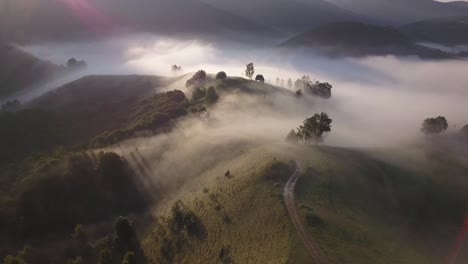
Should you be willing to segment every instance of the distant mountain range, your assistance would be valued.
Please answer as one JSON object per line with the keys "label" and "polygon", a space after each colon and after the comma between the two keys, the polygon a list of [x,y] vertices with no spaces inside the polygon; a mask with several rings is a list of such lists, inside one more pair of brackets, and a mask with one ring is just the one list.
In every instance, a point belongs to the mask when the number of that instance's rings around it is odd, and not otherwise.
{"label": "distant mountain range", "polygon": [[[414,41],[437,43],[451,46],[458,45],[468,45],[468,15],[463,17],[457,17],[434,19],[421,21],[409,24],[399,28],[399,30]],[[468,5],[468,3],[464,2]]]}
{"label": "distant mountain range", "polygon": [[465,55],[467,54],[451,54],[443,52],[439,50],[418,45],[398,30],[390,27],[383,27],[361,23],[353,22],[342,22],[323,25],[292,38],[279,46],[283,48],[296,49],[309,49],[319,53],[334,57],[349,56],[388,55],[417,56],[424,58],[446,58]]}
{"label": "distant mountain range", "polygon": [[355,14],[364,15],[379,21],[384,25],[390,25],[397,26],[406,24],[421,20],[446,17],[466,15],[468,8],[466,2],[444,3],[432,0],[326,0],[331,3],[332,3],[341,8],[349,10],[355,13]]}
{"label": "distant mountain range", "polygon": [[315,0],[311,1],[301,0],[240,0],[236,1],[226,0],[201,0],[224,11],[236,14],[247,19],[287,33],[295,33],[304,32],[312,27],[327,23],[342,21],[371,21],[364,15],[358,15],[348,10],[344,9],[324,0]]}
{"label": "distant mountain range", "polygon": [[146,32],[166,34],[180,34],[197,37],[215,36],[225,39],[239,40],[244,34],[249,36],[244,39],[252,41],[253,37],[263,38],[267,36],[282,38],[303,32],[319,25],[347,21],[360,22],[372,24],[399,26],[421,20],[466,15],[468,8],[468,4],[462,2],[442,3],[430,0],[249,0],[134,0],[122,0],[67,1],[61,0],[0,0],[0,38],[7,41],[24,42],[43,40],[71,40],[94,37],[100,37],[117,32]]}

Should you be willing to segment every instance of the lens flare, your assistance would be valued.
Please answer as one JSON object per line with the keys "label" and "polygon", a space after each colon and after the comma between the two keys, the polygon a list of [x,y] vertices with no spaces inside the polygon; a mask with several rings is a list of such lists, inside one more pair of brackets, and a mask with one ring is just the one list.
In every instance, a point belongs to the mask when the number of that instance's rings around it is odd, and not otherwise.
{"label": "lens flare", "polygon": [[89,2],[89,0],[61,0],[68,8],[72,10],[75,15],[96,34],[103,34],[111,31],[112,27],[112,23],[110,17],[105,14],[96,6]]}

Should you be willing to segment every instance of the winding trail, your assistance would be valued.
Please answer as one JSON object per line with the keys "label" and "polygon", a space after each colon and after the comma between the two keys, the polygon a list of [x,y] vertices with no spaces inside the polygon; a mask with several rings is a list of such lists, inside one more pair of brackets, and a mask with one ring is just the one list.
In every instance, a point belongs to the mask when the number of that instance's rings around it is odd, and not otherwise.
{"label": "winding trail", "polygon": [[316,264],[324,264],[328,263],[326,259],[321,252],[320,248],[317,242],[312,237],[307,234],[306,229],[302,222],[299,214],[294,202],[294,191],[299,175],[300,165],[296,161],[296,166],[295,170],[289,179],[285,186],[283,195],[285,200],[285,204],[287,208],[290,217],[296,229],[297,233],[299,237],[306,247],[310,254]]}

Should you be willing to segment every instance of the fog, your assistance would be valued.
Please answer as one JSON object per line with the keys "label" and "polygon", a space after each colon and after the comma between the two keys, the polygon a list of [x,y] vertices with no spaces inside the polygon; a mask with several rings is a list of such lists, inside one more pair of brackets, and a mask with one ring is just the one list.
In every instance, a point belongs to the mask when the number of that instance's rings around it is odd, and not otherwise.
{"label": "fog", "polygon": [[[326,137],[326,144],[344,146],[359,146],[364,147],[385,146],[408,142],[419,136],[419,128],[423,118],[440,115],[446,116],[453,131],[468,123],[468,108],[466,104],[468,97],[467,77],[468,60],[431,61],[414,58],[380,57],[332,59],[307,54],[287,55],[273,48],[257,47],[236,44],[210,43],[199,40],[180,40],[150,35],[134,35],[123,38],[116,38],[95,42],[86,42],[75,44],[50,44],[38,46],[27,46],[23,48],[39,57],[57,63],[62,63],[71,57],[86,60],[89,66],[82,74],[144,74],[173,76],[170,66],[174,64],[181,65],[188,78],[193,72],[202,69],[212,74],[222,70],[230,76],[242,76],[246,64],[251,61],[255,63],[256,74],[263,74],[268,83],[274,84],[277,77],[286,81],[289,77],[294,81],[304,75],[309,75],[312,80],[327,81],[333,85],[333,96],[329,101],[315,98],[304,98],[299,104],[293,96],[272,95],[275,106],[265,106],[261,115],[250,110],[258,111],[263,104],[262,98],[246,96],[242,100],[229,98],[236,95],[223,95],[217,110],[222,119],[229,119],[226,123],[237,128],[229,128],[239,134],[258,133],[263,137],[274,138],[280,142],[289,130],[298,126],[306,118],[317,112],[326,112],[334,119],[332,132]],[[180,81],[167,89],[178,89],[188,92]],[[237,104],[230,109],[222,103],[231,100]],[[230,119],[242,120],[238,124]]]}

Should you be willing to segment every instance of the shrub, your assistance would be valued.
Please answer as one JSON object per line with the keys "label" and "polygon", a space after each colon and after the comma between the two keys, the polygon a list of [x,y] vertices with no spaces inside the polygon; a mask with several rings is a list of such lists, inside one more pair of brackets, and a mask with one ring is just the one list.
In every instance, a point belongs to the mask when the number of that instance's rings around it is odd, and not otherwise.
{"label": "shrub", "polygon": [[215,79],[218,80],[225,80],[227,78],[227,74],[223,71],[221,71],[217,73]]}
{"label": "shrub", "polygon": [[206,72],[202,70],[200,70],[194,74],[186,83],[186,88],[188,88],[194,86],[198,86],[202,84],[202,83],[206,78]]}

